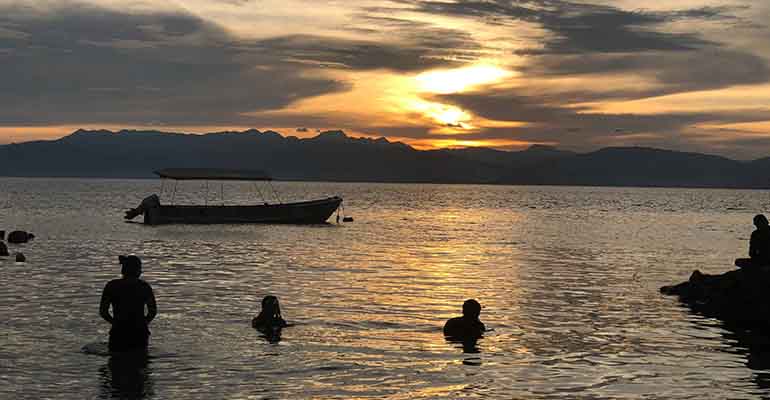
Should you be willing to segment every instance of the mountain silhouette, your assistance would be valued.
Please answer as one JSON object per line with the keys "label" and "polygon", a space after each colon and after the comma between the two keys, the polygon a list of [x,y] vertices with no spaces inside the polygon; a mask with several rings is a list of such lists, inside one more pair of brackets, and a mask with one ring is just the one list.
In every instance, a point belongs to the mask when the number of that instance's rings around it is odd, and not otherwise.
{"label": "mountain silhouette", "polygon": [[560,150],[551,146],[535,145],[523,151],[506,151],[484,148],[417,150],[401,142],[391,142],[384,138],[351,138],[340,130],[326,131],[308,139],[282,135],[277,132],[251,129],[240,132],[228,131],[203,134],[169,133],[151,130],[79,130],[57,140],[0,145],[0,175],[15,176],[144,178],[154,176],[151,171],[171,167],[195,167],[261,169],[269,171],[275,179],[290,180],[523,184],[534,185],[644,186],[750,188],[770,188],[770,157],[751,161],[740,161],[712,155],[637,147],[612,147],[582,154]]}

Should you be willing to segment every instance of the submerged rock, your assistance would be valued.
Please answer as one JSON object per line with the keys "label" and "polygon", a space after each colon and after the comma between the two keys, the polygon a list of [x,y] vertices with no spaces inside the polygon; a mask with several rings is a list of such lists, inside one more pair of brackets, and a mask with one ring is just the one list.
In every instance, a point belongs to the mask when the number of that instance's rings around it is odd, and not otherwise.
{"label": "submerged rock", "polygon": [[12,243],[17,244],[25,243],[31,240],[35,237],[33,234],[23,231],[13,231],[8,234],[7,239],[8,243]]}
{"label": "submerged rock", "polygon": [[692,273],[688,281],[672,286],[665,286],[660,289],[661,293],[678,296],[682,302],[686,303],[695,311],[711,317],[715,317],[727,322],[734,323],[742,326],[758,328],[770,328],[770,268],[756,267],[729,271],[718,275],[704,274],[697,270]]}
{"label": "submerged rock", "polygon": [[18,262],[22,262],[20,263],[26,262],[26,258],[23,253],[16,253],[15,256],[15,261]]}

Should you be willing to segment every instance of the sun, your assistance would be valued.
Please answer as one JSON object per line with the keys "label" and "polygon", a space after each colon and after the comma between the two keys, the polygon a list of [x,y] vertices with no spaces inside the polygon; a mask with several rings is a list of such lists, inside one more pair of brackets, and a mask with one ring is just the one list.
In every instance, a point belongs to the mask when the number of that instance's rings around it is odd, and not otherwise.
{"label": "sun", "polygon": [[484,85],[499,82],[513,74],[511,72],[492,65],[485,65],[481,64],[472,66],[454,69],[429,71],[419,74],[415,78],[419,91],[437,94],[445,94],[458,93],[480,85]]}
{"label": "sun", "polygon": [[438,123],[446,127],[461,129],[472,129],[473,127],[470,123],[472,116],[468,113],[460,108],[455,106],[435,102],[427,101],[417,98],[410,100],[406,105],[408,109],[416,111]]}
{"label": "sun", "polygon": [[454,105],[441,103],[434,98],[423,98],[423,95],[443,95],[464,92],[479,86],[497,83],[512,75],[514,73],[491,64],[481,63],[460,68],[426,71],[413,77],[413,95],[402,100],[409,110],[416,111],[442,126],[441,133],[446,134],[459,133],[477,128],[471,124],[473,117],[468,111]]}

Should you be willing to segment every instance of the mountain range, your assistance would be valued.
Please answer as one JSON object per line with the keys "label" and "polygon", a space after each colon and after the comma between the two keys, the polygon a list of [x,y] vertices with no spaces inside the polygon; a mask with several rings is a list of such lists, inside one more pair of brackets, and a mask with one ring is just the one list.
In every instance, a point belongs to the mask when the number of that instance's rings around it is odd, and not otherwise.
{"label": "mountain range", "polygon": [[60,139],[0,145],[0,176],[15,176],[143,178],[154,176],[152,171],[170,167],[260,169],[268,171],[277,180],[467,183],[550,185],[685,187],[770,188],[770,157],[749,161],[734,160],[719,156],[639,147],[610,147],[587,153],[576,153],[536,144],[523,151],[504,151],[487,148],[418,150],[400,142],[391,142],[386,139],[353,138],[340,131],[327,131],[310,138],[283,136],[277,132],[252,129],[240,132],[218,132],[199,135],[153,131],[125,130],[114,132],[103,130],[78,130]]}

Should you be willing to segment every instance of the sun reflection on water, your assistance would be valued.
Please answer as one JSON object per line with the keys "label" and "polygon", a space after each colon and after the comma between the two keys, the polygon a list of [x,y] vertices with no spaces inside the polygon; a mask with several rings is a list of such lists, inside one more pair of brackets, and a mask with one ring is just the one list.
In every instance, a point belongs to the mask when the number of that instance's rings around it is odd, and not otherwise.
{"label": "sun reflection on water", "polygon": [[[745,240],[730,233],[754,216],[744,211],[724,212],[724,205],[742,203],[749,209],[762,208],[764,192],[693,190],[282,182],[275,185],[288,197],[340,193],[357,222],[316,226],[184,226],[148,227],[120,222],[122,207],[157,187],[153,181],[35,180],[4,179],[0,202],[13,203],[15,212],[7,216],[7,225],[36,227],[37,240],[24,248],[29,260],[24,266],[0,259],[5,279],[0,281],[0,309],[8,335],[0,335],[0,361],[7,384],[0,387],[0,398],[11,388],[22,387],[34,398],[98,397],[105,358],[77,352],[86,343],[106,340],[107,328],[94,309],[105,282],[118,274],[114,255],[131,252],[142,255],[145,275],[158,297],[160,316],[151,324],[152,390],[165,398],[289,398],[299,396],[309,398],[556,398],[568,396],[605,398],[676,397],[684,391],[701,397],[746,398],[768,394],[745,364],[753,349],[739,350],[718,322],[692,314],[657,293],[657,286],[685,278],[694,267],[715,273]],[[466,354],[456,344],[445,342],[441,329],[446,319],[460,314],[463,300],[476,297],[483,306],[481,320],[491,329],[478,343],[479,354]],[[283,330],[279,344],[262,340],[249,324],[265,294],[278,295],[284,317],[295,325]],[[659,212],[660,204],[673,211]]]}

